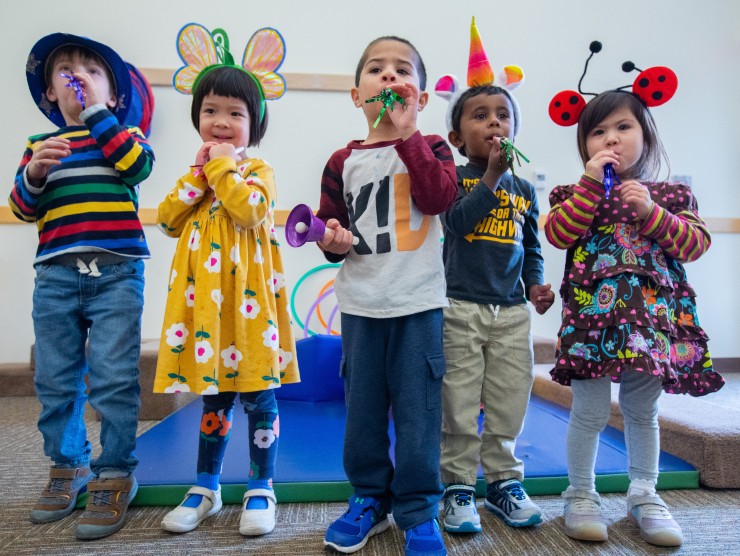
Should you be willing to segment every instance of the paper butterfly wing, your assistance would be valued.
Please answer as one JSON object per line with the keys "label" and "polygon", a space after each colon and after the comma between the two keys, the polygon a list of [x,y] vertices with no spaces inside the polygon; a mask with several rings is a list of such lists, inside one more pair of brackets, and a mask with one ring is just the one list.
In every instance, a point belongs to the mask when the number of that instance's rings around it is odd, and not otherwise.
{"label": "paper butterfly wing", "polygon": [[278,99],[285,93],[285,80],[277,71],[284,61],[285,55],[285,44],[283,38],[277,30],[270,28],[264,28],[255,32],[250,39],[245,50],[242,62],[243,67],[257,76],[262,85],[266,99]]}
{"label": "paper butterfly wing", "polygon": [[207,67],[219,63],[215,44],[212,36],[206,28],[196,23],[191,23],[184,26],[178,34],[177,41],[178,52],[185,65],[176,72],[173,78],[173,85],[179,91],[186,94],[191,94],[193,83],[200,71]]}

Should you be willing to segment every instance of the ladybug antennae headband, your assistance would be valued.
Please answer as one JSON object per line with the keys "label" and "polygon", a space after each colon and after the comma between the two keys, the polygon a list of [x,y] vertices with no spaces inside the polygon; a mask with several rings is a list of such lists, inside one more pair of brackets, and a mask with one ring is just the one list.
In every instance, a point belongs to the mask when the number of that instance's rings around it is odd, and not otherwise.
{"label": "ladybug antennae headband", "polygon": [[[640,72],[632,84],[620,87],[614,90],[622,90],[632,87],[631,93],[638,97],[648,108],[662,105],[672,98],[676,91],[678,83],[675,73],[669,68],[662,66],[651,67],[644,71],[637,68],[633,62],[627,61],[622,64],[622,70],[628,73],[635,70]],[[594,54],[601,51],[602,46],[599,41],[593,41],[589,47],[591,53],[586,61],[583,73],[578,83],[578,92],[570,90],[564,90],[555,95],[549,104],[549,115],[556,124],[563,126],[570,126],[577,123],[581,113],[587,104],[582,95],[598,96],[594,93],[587,93],[581,90],[581,85],[587,71],[589,61]]]}

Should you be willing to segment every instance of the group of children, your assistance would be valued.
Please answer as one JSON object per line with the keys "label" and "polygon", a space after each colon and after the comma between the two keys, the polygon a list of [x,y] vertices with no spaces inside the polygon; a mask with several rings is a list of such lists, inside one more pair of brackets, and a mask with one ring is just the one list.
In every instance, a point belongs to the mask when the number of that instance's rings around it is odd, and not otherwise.
{"label": "group of children", "polygon": [[[371,42],[360,57],[350,97],[366,118],[368,135],[334,152],[324,169],[318,215],[327,225],[318,245],[330,262],[344,261],[334,283],[341,313],[346,422],[343,465],[353,489],[347,511],[328,527],[324,544],[342,553],[353,553],[390,526],[389,513],[404,532],[406,555],[446,555],[443,533],[481,532],[475,494],[479,462],[486,482],[485,507],[516,528],[541,523],[541,513],[523,489],[524,468],[513,449],[522,428],[533,379],[533,355],[528,300],[541,315],[554,303],[554,291],[544,281],[538,226],[539,209],[534,186],[512,172],[510,147],[521,128],[519,106],[511,92],[523,74],[495,85],[490,68],[470,67],[467,88],[449,80],[448,140],[469,162],[457,168],[444,137],[420,134],[415,120],[427,103],[426,72],[420,53],[405,39],[386,35]],[[155,158],[141,131],[127,124],[126,65],[110,48],[83,37],[56,33],[37,42],[26,71],[35,102],[60,129],[30,138],[9,201],[18,218],[36,223],[39,231],[33,311],[36,340],[36,388],[42,407],[38,425],[52,466],[48,485],[29,516],[34,523],[52,522],[69,515],[85,489],[90,494],[76,531],[79,539],[101,538],[119,530],[136,491],[134,448],[139,401],[138,362],[143,295],[143,259],[150,255],[136,213],[139,184],[148,176]],[[196,480],[182,503],[163,518],[162,528],[179,533],[192,530],[222,507],[219,479],[237,394],[249,418],[249,470],[239,529],[243,535],[264,535],[275,528],[275,497],[272,487],[280,431],[274,388],[299,380],[280,249],[274,222],[276,190],[270,165],[243,152],[261,141],[268,124],[267,100],[282,96],[282,37],[272,29],[260,29],[248,46],[241,66],[233,61],[225,32],[190,24],[177,37],[184,66],[175,75],[175,87],[193,95],[191,119],[202,140],[192,165],[158,207],[158,227],[179,240],[172,265],[155,386],[157,392],[189,391],[203,395]],[[723,380],[713,370],[682,263],[703,255],[711,241],[688,186],[654,181],[662,148],[649,109],[634,93],[608,90],[589,102],[578,119],[579,148],[586,171],[577,184],[554,189],[544,233],[553,246],[569,250],[562,287],[563,315],[553,379],[573,387],[574,400],[567,440],[569,487],[564,493],[566,534],[594,542],[608,538],[593,477],[598,435],[608,419],[610,382],[619,382],[629,456],[628,514],[650,543],[672,546],[682,543],[681,531],[655,490],[658,473],[657,399],[661,391],[699,395],[719,390]],[[101,454],[92,460],[82,410],[87,399],[101,415]],[[605,165],[611,163],[621,184],[605,190]],[[267,43],[272,58],[250,64],[250,54]],[[395,465],[390,457],[389,411],[395,428]],[[390,89],[395,106],[376,100]]]}

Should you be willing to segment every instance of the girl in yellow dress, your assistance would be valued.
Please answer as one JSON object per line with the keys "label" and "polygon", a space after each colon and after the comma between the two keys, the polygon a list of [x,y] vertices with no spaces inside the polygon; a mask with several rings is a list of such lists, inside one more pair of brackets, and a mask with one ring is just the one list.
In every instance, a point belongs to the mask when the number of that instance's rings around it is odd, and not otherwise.
{"label": "girl in yellow dress", "polygon": [[[185,66],[175,74],[175,88],[193,94],[191,118],[203,141],[194,163],[158,207],[158,225],[169,236],[179,238],[173,261],[154,388],[154,392],[193,392],[203,395],[196,485],[189,490],[182,504],[166,515],[161,526],[172,533],[190,531],[222,507],[219,479],[237,393],[249,420],[250,455],[248,484],[239,529],[244,536],[269,533],[275,526],[275,498],[272,486],[279,433],[278,408],[273,390],[282,384],[299,382],[282,260],[274,227],[275,186],[272,169],[265,161],[250,158],[242,151],[259,143],[267,127],[266,98],[278,98],[285,88],[281,76],[260,63],[260,72],[233,63],[224,31],[208,32],[204,27],[192,23],[181,30],[178,43]],[[249,41],[258,45],[268,44],[284,53],[282,37],[273,29],[262,29]],[[203,52],[218,56],[216,61],[198,58]],[[198,52],[186,49],[188,44],[202,44]],[[254,57],[260,49],[247,47]]]}

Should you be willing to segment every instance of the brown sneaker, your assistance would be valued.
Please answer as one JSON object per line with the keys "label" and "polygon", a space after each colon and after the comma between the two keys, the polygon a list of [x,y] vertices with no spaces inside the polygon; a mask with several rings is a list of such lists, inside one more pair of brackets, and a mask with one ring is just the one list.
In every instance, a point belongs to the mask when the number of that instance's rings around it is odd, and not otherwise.
{"label": "brown sneaker", "polygon": [[30,513],[29,520],[34,523],[47,523],[59,520],[70,514],[74,509],[79,495],[85,492],[86,486],[92,476],[89,466],[70,468],[60,468],[54,467],[50,469],[48,484]]}
{"label": "brown sneaker", "polygon": [[120,478],[95,478],[88,483],[88,500],[86,508],[79,521],[76,532],[76,537],[82,540],[95,539],[108,536],[116,532],[122,527],[129,504],[136,495],[138,488],[138,483],[132,473],[128,477]]}

